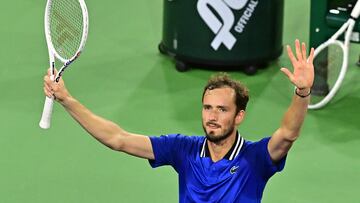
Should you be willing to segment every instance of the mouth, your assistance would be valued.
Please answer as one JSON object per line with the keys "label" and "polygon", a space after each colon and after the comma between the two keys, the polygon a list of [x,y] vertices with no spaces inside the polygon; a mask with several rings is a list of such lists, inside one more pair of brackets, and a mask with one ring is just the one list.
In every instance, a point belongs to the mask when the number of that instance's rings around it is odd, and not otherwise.
{"label": "mouth", "polygon": [[212,122],[208,122],[207,121],[206,126],[212,129],[216,129],[222,127],[220,125]]}

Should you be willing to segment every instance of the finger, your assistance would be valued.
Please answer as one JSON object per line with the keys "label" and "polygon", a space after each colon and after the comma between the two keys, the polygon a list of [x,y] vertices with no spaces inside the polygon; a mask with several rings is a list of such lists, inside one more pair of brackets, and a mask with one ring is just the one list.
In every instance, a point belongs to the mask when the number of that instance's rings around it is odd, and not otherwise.
{"label": "finger", "polygon": [[284,67],[280,69],[289,79],[292,83],[294,79],[294,78],[293,74],[286,68],[284,68]]}
{"label": "finger", "polygon": [[311,48],[308,60],[309,63],[313,63],[314,55],[314,50],[315,52],[314,48]]}
{"label": "finger", "polygon": [[51,89],[52,91],[52,87],[51,84],[49,84],[45,82],[44,83],[44,87],[50,91]]}
{"label": "finger", "polygon": [[51,98],[52,96],[51,90],[50,92],[47,88],[43,87],[45,88],[42,90],[44,90],[44,94],[48,97]]}
{"label": "finger", "polygon": [[44,86],[45,84],[49,86],[51,84],[51,80],[50,80],[49,76],[44,76]]}
{"label": "finger", "polygon": [[293,64],[295,64],[297,62],[295,57],[290,46],[288,44],[287,46],[287,50],[288,56],[290,60],[292,63]]}
{"label": "finger", "polygon": [[295,45],[296,55],[298,60],[302,60],[302,56],[300,47],[300,43],[298,39],[295,40]]}
{"label": "finger", "polygon": [[302,42],[301,49],[302,53],[302,57],[303,59],[307,59],[306,46],[304,42]]}
{"label": "finger", "polygon": [[50,85],[54,82],[50,79],[50,76],[46,76],[48,75],[44,76],[44,82],[49,85]]}
{"label": "finger", "polygon": [[46,83],[44,81],[44,86],[43,87],[49,91],[51,90],[51,86],[50,86]]}

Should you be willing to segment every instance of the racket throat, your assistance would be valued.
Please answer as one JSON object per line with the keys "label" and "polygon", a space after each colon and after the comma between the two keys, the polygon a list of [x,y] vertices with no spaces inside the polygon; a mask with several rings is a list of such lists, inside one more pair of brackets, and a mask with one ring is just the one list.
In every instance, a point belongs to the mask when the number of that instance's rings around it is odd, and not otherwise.
{"label": "racket throat", "polygon": [[330,89],[328,83],[327,84],[326,79],[322,78],[317,78],[314,82],[311,92],[313,95],[320,96],[325,96],[329,93]]}

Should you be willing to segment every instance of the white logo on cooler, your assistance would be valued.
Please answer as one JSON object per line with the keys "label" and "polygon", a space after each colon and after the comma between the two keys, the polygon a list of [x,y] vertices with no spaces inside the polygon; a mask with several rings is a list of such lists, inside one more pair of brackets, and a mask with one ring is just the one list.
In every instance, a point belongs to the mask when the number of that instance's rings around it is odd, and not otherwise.
{"label": "white logo on cooler", "polygon": [[[236,41],[235,37],[230,31],[234,25],[235,19],[232,9],[236,10],[240,10],[245,7],[249,0],[199,0],[197,4],[197,8],[198,12],[201,17],[216,36],[211,43],[211,47],[216,51],[222,43],[230,50],[232,49]],[[257,4],[257,0],[251,0],[245,11],[243,15],[238,22],[235,28],[235,31],[241,33],[245,27],[253,12]],[[213,12],[214,9],[217,14],[216,16]],[[221,17],[219,20],[217,16]]]}

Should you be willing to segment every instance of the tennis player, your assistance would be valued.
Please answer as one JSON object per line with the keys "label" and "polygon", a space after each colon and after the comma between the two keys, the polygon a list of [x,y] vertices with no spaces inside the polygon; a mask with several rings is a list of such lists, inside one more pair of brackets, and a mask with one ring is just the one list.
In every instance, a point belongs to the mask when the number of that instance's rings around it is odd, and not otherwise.
{"label": "tennis player", "polygon": [[188,136],[180,134],[173,134],[157,137],[151,137],[128,132],[112,122],[95,115],[70,95],[62,80],[58,83],[53,83],[49,78],[49,74],[45,76],[44,91],[47,96],[53,96],[86,131],[99,141],[112,149],[149,160],[151,167],[170,165],[175,169],[179,177],[179,202],[227,202],[256,203],[261,202],[263,192],[266,184],[270,177],[284,168],[287,153],[300,134],[300,130],[306,114],[310,93],[314,78],[313,57],[315,50],[311,49],[309,57],[307,57],[305,44],[295,40],[295,55],[287,45],[287,52],[294,69],[292,73],[286,68],[280,69],[296,87],[290,106],[286,112],[280,126],[272,135],[255,142],[245,140],[237,129],[244,119],[246,107],[249,98],[247,88],[239,82],[231,79],[227,74],[219,74],[211,78],[205,87],[202,98],[203,107],[202,112],[202,120],[205,136]]}

